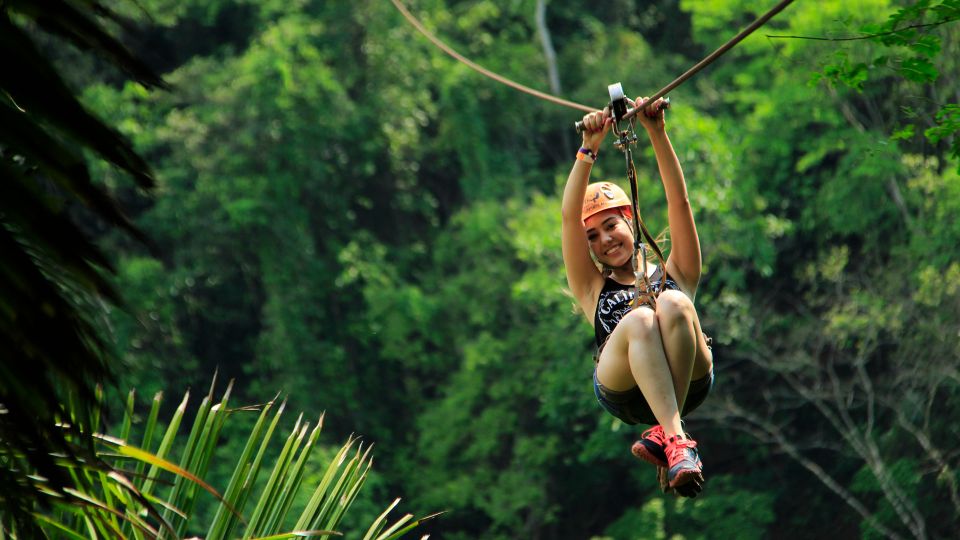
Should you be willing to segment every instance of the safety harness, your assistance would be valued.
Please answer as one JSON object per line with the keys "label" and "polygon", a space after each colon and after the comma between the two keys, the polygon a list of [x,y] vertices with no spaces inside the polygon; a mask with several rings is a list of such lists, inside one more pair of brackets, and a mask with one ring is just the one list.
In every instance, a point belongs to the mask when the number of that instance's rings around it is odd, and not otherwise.
{"label": "safety harness", "polygon": [[[631,262],[635,276],[633,290],[635,295],[632,310],[646,303],[656,309],[656,299],[666,286],[668,275],[663,253],[656,241],[649,232],[642,219],[638,203],[638,187],[637,174],[632,153],[632,147],[638,140],[635,129],[637,110],[628,110],[627,99],[623,91],[621,83],[615,83],[608,86],[608,91],[610,98],[609,108],[613,120],[614,146],[624,153],[627,177],[631,191],[631,205],[633,216],[633,225],[634,247]],[[646,272],[647,261],[646,245],[656,255],[662,272],[658,287],[655,291]],[[669,107],[669,98],[662,101],[661,110]],[[621,130],[621,122],[625,122],[624,126]]]}

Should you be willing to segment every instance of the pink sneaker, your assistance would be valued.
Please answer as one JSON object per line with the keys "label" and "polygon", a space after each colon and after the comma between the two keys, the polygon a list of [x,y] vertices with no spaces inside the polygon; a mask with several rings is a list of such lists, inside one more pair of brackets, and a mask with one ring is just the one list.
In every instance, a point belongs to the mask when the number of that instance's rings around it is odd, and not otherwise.
{"label": "pink sneaker", "polygon": [[638,458],[659,467],[667,468],[668,466],[665,450],[667,440],[660,425],[656,425],[642,433],[641,439],[633,443],[631,450],[632,454]]}
{"label": "pink sneaker", "polygon": [[670,438],[666,441],[665,450],[668,464],[667,477],[670,488],[685,491],[678,489],[692,482],[703,484],[702,463],[696,450],[697,442],[687,437],[682,438],[675,436]]}

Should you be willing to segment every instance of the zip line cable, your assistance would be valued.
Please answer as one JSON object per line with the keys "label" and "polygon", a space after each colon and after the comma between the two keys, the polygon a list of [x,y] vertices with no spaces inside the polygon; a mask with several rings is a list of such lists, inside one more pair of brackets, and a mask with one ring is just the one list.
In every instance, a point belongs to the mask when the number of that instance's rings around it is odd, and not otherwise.
{"label": "zip line cable", "polygon": [[[397,10],[422,34],[436,46],[455,59],[481,74],[493,80],[523,92],[553,103],[586,112],[592,112],[599,109],[590,107],[539,91],[516,82],[480,66],[457,52],[427,30],[420,21],[413,16],[398,0],[390,0]],[[637,107],[628,111],[622,119],[627,120],[631,118],[648,103],[662,97],[706,67],[764,24],[795,0],[783,0],[713,52]]]}
{"label": "zip line cable", "polygon": [[629,119],[633,117],[649,103],[663,96],[690,78],[732,48],[749,35],[762,26],[771,18],[791,4],[794,0],[783,0],[713,52],[648,99],[626,114],[623,119]]}
{"label": "zip line cable", "polygon": [[542,92],[513,81],[478,65],[457,52],[431,33],[397,0],[390,0],[393,4],[409,22],[436,46],[457,60],[481,74],[496,81],[520,91],[559,105],[587,112],[592,112],[596,109]]}
{"label": "zip line cable", "polygon": [[[629,145],[637,140],[632,128],[635,122],[632,118],[648,104],[664,96],[719,58],[789,5],[794,0],[783,0],[713,52],[678,77],[651,97],[638,104],[632,109],[628,109],[627,100],[619,83],[608,87],[611,99],[610,106],[620,143],[619,148],[624,152],[632,195],[631,206],[634,216],[634,243],[633,266],[637,269],[637,252],[643,256],[643,272],[635,272],[634,295],[637,308],[641,300],[640,284],[643,280],[645,301],[655,306],[657,298],[666,285],[668,276],[661,250],[644,225],[640,217],[637,196],[638,191],[636,170]],[[486,77],[520,91],[550,102],[585,112],[593,112],[597,109],[566,100],[522,85],[478,65],[457,52],[431,33],[397,0],[390,0],[397,10],[421,33],[436,46],[455,59]],[[641,232],[659,260],[663,273],[660,290],[651,290],[652,286],[646,275],[646,253],[640,236]],[[622,121],[629,121],[630,128],[621,132],[618,125]],[[582,122],[575,122],[577,132],[582,131]]]}

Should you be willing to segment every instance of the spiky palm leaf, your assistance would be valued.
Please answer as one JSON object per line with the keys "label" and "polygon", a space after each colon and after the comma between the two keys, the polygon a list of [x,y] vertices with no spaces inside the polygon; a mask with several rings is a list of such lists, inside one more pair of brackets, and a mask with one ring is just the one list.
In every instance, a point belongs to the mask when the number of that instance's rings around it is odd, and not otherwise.
{"label": "spiky palm leaf", "polygon": [[140,187],[147,188],[153,184],[149,167],[134,151],[129,141],[90,113],[80,103],[48,59],[41,54],[21,24],[32,25],[60,35],[85,50],[109,60],[146,86],[163,86],[162,80],[104,30],[97,16],[112,16],[100,3],[86,0],[5,0],[0,3],[0,54],[6,61],[0,73],[0,281],[0,350],[5,351],[0,367],[0,528],[14,526],[25,533],[34,524],[30,512],[35,503],[37,478],[42,478],[44,487],[63,496],[85,478],[62,466],[65,460],[77,467],[99,467],[93,450],[91,423],[95,385],[110,379],[109,355],[93,320],[103,301],[119,302],[103,272],[112,270],[106,256],[81,234],[66,210],[83,205],[94,217],[144,240],[144,236],[127,220],[110,195],[93,182],[78,149],[84,148],[128,172]]}
{"label": "spiky palm leaf", "polygon": [[[313,465],[324,416],[312,427],[299,416],[270,468],[264,466],[285,406],[275,400],[258,407],[229,408],[230,386],[219,400],[214,400],[213,389],[202,400],[193,419],[185,442],[180,432],[190,396],[186,393],[161,436],[156,438],[161,395],[156,395],[136,446],[133,442],[134,395],[129,397],[124,420],[117,437],[97,434],[98,458],[111,466],[111,472],[70,462],[59,463],[73,476],[83,477],[84,490],[68,490],[64,496],[56,496],[37,478],[33,487],[49,495],[53,512],[38,514],[38,527],[49,537],[80,538],[98,536],[146,539],[183,538],[189,530],[206,529],[205,540],[236,538],[276,539],[299,537],[327,538],[341,534],[336,530],[361,489],[372,466],[372,452],[351,436],[326,466],[321,480],[315,485],[304,485],[304,470]],[[203,481],[220,447],[220,434],[226,422],[236,414],[244,414],[259,408],[259,413],[222,495]],[[438,514],[415,520],[410,513],[387,527],[387,514],[398,504],[398,498],[368,528],[364,540],[391,540],[399,538]],[[220,503],[210,523],[197,523],[194,510],[200,497],[215,497]],[[297,516],[293,514],[294,499],[305,489],[311,497]],[[123,471],[135,462],[135,469]]]}
{"label": "spiky palm leaf", "polygon": [[[142,189],[153,186],[150,169],[124,137],[86,111],[11,13],[110,60],[146,86],[162,86],[162,81],[105,31],[95,16],[112,15],[100,3],[87,0],[4,0],[0,2],[0,53],[7,61],[0,73],[0,280],[0,349],[7,353],[0,363],[0,538],[66,537],[171,538],[183,535],[201,490],[215,491],[200,480],[211,461],[223,423],[232,412],[227,407],[228,392],[218,404],[210,394],[203,401],[177,464],[170,460],[186,402],[177,411],[158,442],[154,436],[158,423],[159,399],[155,400],[139,448],[126,443],[132,425],[128,415],[118,440],[94,433],[99,425],[96,385],[110,380],[110,354],[92,319],[103,301],[121,302],[103,272],[113,271],[106,256],[81,234],[66,210],[82,204],[97,218],[145,241],[107,193],[93,182],[78,148],[84,148],[128,172]],[[331,536],[365,480],[371,461],[369,449],[361,451],[356,440],[348,441],[328,468],[292,532],[279,532],[303,479],[303,468],[320,432],[298,421],[247,519],[239,517],[253,498],[253,487],[283,407],[270,403],[264,406],[206,538],[265,535],[271,538]],[[412,522],[409,515],[386,529],[385,514],[373,523],[366,537],[385,540],[398,537],[430,517]],[[134,459],[138,464],[133,472],[122,473],[120,459]]]}

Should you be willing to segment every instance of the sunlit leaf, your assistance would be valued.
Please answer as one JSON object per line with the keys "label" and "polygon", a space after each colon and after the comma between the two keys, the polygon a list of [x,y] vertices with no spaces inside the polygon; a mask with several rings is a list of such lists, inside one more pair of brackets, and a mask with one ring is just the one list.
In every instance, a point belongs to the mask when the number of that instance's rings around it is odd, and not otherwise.
{"label": "sunlit leaf", "polygon": [[928,59],[920,57],[915,57],[902,60],[898,71],[907,79],[919,83],[925,83],[935,81],[939,75],[939,71]]}

